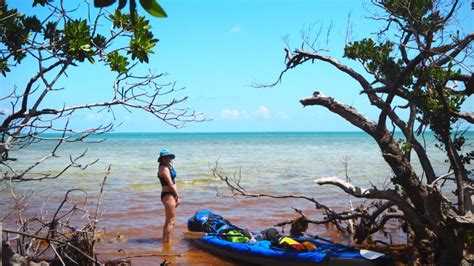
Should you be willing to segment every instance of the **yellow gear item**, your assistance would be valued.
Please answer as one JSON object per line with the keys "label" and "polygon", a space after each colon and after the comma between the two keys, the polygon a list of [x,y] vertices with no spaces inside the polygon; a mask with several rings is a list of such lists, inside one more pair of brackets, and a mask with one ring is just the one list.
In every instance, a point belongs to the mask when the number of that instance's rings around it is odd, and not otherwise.
{"label": "yellow gear item", "polygon": [[303,241],[305,242],[302,242],[303,247],[304,246],[306,250],[312,250],[316,249],[316,245],[308,241]]}
{"label": "yellow gear item", "polygon": [[287,244],[289,245],[300,244],[300,243],[293,239],[288,237],[283,237],[279,240],[279,244],[282,245]]}

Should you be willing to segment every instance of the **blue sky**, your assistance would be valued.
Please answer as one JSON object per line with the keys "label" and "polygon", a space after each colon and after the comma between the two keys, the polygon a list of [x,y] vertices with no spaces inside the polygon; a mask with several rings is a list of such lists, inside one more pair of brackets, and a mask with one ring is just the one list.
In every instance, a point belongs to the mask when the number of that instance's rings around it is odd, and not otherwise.
{"label": "blue sky", "polygon": [[[359,95],[360,90],[356,83],[325,63],[308,64],[287,73],[280,85],[272,88],[253,88],[252,83],[273,83],[284,68],[284,39],[288,39],[291,49],[301,46],[301,31],[312,27],[314,34],[321,28],[320,47],[329,50],[325,53],[359,70],[358,64],[342,58],[348,15],[350,14],[351,33],[349,40],[358,40],[368,36],[380,28],[377,23],[367,18],[374,11],[379,12],[369,1],[347,0],[286,0],[238,0],[233,1],[211,0],[159,0],[169,17],[165,19],[159,19],[146,15],[151,22],[154,34],[160,40],[148,65],[143,65],[139,69],[143,73],[149,70],[168,73],[163,82],[177,81],[177,87],[186,87],[176,96],[189,96],[189,100],[183,105],[203,113],[211,122],[189,123],[182,129],[175,129],[143,112],[136,111],[131,114],[120,108],[116,110],[116,123],[123,123],[116,131],[127,132],[198,132],[245,131],[348,131],[357,130],[352,125],[321,107],[302,107],[298,101],[318,90],[358,109],[369,117],[374,117],[375,113],[364,96]],[[112,95],[111,85],[114,78],[102,64],[87,65],[68,71],[68,78],[60,81],[66,95],[58,95],[48,100],[45,104],[58,105],[109,100]],[[74,125],[83,128],[105,123],[111,119],[110,113],[78,113]],[[469,1],[464,1],[458,17],[459,26],[466,32],[472,32],[474,28]],[[3,82],[0,86],[10,88],[15,84],[20,87],[27,82],[28,71],[16,69]],[[14,1],[9,4],[25,12],[31,11],[30,1]],[[468,110],[474,110],[473,100],[469,100],[466,105]],[[325,36],[330,25],[331,29],[328,41]]]}

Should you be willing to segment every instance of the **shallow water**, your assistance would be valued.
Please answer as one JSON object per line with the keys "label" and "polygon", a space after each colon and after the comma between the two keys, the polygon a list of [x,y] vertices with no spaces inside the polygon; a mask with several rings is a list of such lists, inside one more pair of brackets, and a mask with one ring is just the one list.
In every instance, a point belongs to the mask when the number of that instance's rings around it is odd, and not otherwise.
{"label": "shallow water", "polygon": [[[67,144],[61,147],[61,158],[42,164],[35,172],[52,169],[59,172],[69,159],[69,154],[77,155],[88,148],[87,157],[82,163],[93,162],[97,157],[101,160],[84,171],[72,169],[56,180],[15,184],[16,192],[34,191],[29,200],[28,212],[32,215],[42,209],[46,217],[50,217],[63,198],[66,189],[79,188],[87,192],[87,209],[94,214],[98,192],[107,166],[112,165],[112,171],[107,180],[100,210],[101,217],[100,226],[106,230],[105,238],[98,246],[103,258],[115,258],[126,253],[127,256],[146,255],[147,257],[132,259],[138,264],[157,264],[165,259],[178,264],[233,265],[233,262],[224,261],[194,247],[183,236],[187,220],[198,210],[209,209],[219,213],[235,224],[244,226],[253,230],[259,230],[297,217],[292,207],[303,210],[311,219],[318,219],[320,213],[310,202],[302,200],[290,200],[262,198],[250,199],[225,197],[230,193],[223,183],[212,176],[211,168],[218,164],[227,176],[241,176],[241,184],[251,192],[283,195],[290,194],[308,195],[336,209],[349,209],[348,196],[335,188],[317,186],[312,180],[325,176],[345,176],[342,161],[346,159],[349,165],[349,174],[354,184],[367,186],[371,185],[384,186],[392,173],[382,158],[375,142],[363,133],[192,133],[170,134],[113,134],[108,136],[108,141],[98,144]],[[174,162],[178,173],[177,184],[182,200],[178,210],[178,218],[171,247],[165,247],[161,241],[161,234],[164,212],[160,199],[160,185],[156,177],[157,165],[156,160],[161,148],[170,148],[177,156]],[[16,167],[26,167],[46,154],[51,146],[44,142],[13,154],[22,159]],[[428,146],[437,174],[444,174],[447,169],[443,155],[433,145],[433,140],[428,140]],[[0,193],[0,209],[3,215],[12,207],[10,191],[5,187]],[[324,227],[311,226],[310,233],[333,237]],[[75,191],[70,199],[85,202],[85,193]],[[13,215],[4,225],[5,228],[17,228]],[[176,256],[152,257],[159,254],[180,255]],[[361,204],[361,200],[352,199],[354,205]]]}

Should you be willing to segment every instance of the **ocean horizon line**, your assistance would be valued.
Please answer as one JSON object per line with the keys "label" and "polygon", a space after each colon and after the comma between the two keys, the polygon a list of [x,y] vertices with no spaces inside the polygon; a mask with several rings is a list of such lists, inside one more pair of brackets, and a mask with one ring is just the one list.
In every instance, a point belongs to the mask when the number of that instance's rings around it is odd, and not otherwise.
{"label": "ocean horizon line", "polygon": [[117,131],[105,133],[106,134],[186,134],[207,133],[211,134],[220,133],[226,134],[229,133],[265,133],[367,133],[363,131],[346,131],[342,130],[340,131],[180,131],[182,132],[176,131]]}
{"label": "ocean horizon line", "polygon": [[[299,133],[304,134],[363,134],[370,135],[366,132],[361,130],[350,131],[346,131],[343,130],[339,131],[184,131],[180,132],[162,131],[117,131],[104,133],[103,135],[109,135],[132,134],[295,134]],[[392,132],[397,135],[403,135],[403,132],[397,130]],[[429,135],[431,135],[435,132],[426,130],[428,131],[424,131]],[[474,133],[474,130],[466,130],[465,133]]]}
{"label": "ocean horizon line", "polygon": [[[211,134],[220,133],[226,134],[229,133],[359,133],[368,134],[367,132],[360,130],[331,130],[329,131],[180,131],[182,132],[176,131],[116,131],[104,133],[105,134],[186,134],[207,133]],[[401,134],[404,132],[397,130],[393,133]],[[465,132],[469,133],[474,132],[474,130],[468,130]],[[426,130],[425,133],[433,133],[433,131]]]}
{"label": "ocean horizon line", "polygon": [[[198,134],[205,135],[231,134],[233,135],[240,134],[244,135],[251,134],[325,134],[323,135],[334,134],[336,135],[341,134],[349,134],[364,135],[371,136],[366,132],[361,130],[357,131],[346,131],[343,130],[339,131],[184,131],[180,132],[162,131],[115,131],[103,133],[92,134],[91,136],[104,136],[137,135],[194,135]],[[49,133],[43,133],[40,135],[47,136],[51,136],[62,135],[58,132],[51,132]],[[403,132],[399,131],[394,131],[395,135],[403,135]],[[465,131],[470,135],[474,133],[474,130],[469,130]],[[425,131],[429,135],[434,135],[433,131]],[[77,135],[75,134],[66,134],[69,135]]]}

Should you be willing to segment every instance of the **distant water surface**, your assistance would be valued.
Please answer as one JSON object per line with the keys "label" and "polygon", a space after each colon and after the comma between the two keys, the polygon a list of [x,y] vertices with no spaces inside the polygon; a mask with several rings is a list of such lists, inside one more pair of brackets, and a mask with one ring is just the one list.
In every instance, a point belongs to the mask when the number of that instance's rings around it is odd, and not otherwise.
{"label": "distant water surface", "polygon": [[[163,252],[161,241],[161,226],[165,215],[159,197],[161,189],[156,175],[159,150],[166,147],[176,154],[174,164],[178,174],[177,182],[183,202],[178,209],[179,217],[172,251],[186,255],[170,259],[178,263],[228,264],[190,246],[188,241],[182,239],[182,232],[186,230],[186,221],[194,212],[205,208],[219,212],[237,225],[243,224],[253,229],[261,229],[296,217],[291,207],[298,207],[316,218],[319,212],[309,202],[293,200],[251,199],[216,197],[217,193],[228,194],[226,187],[212,176],[211,168],[217,164],[227,175],[241,177],[241,184],[250,192],[284,195],[289,194],[301,194],[314,197],[323,203],[340,208],[348,208],[348,197],[338,189],[318,186],[312,181],[319,177],[331,176],[346,177],[342,161],[348,162],[348,173],[354,184],[366,186],[375,185],[381,187],[388,183],[392,172],[385,162],[375,141],[363,132],[264,132],[260,133],[115,133],[102,136],[108,140],[101,143],[68,143],[59,148],[61,157],[42,164],[35,172],[42,170],[60,171],[69,159],[69,155],[77,156],[87,149],[87,157],[80,162],[84,163],[101,160],[84,171],[72,169],[58,179],[14,185],[18,191],[34,190],[34,200],[30,204],[30,212],[39,211],[44,200],[49,198],[43,210],[53,210],[59,203],[66,189],[79,188],[88,192],[92,208],[107,166],[111,165],[112,172],[108,178],[101,210],[103,211],[101,226],[106,227],[109,234],[124,234],[127,240],[111,245],[105,244],[100,248],[109,255],[121,245],[130,252],[143,253]],[[46,155],[53,143],[41,142],[11,155],[22,159],[16,164],[19,168],[27,166]],[[445,174],[449,170],[443,153],[434,146],[434,137],[427,137],[426,144],[437,175]],[[0,192],[1,202],[9,202],[10,194],[6,188]],[[467,149],[472,150],[474,133],[468,132]],[[325,228],[313,227],[313,231],[325,235]],[[0,204],[0,210],[6,211],[12,206]],[[4,226],[15,226],[14,220]]]}

